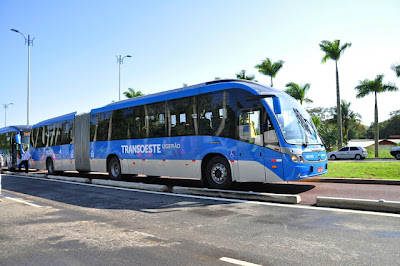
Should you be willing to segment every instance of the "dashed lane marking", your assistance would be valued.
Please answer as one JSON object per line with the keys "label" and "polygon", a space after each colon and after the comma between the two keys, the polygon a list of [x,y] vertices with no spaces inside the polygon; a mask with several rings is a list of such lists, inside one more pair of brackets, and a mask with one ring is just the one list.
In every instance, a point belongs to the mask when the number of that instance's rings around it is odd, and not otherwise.
{"label": "dashed lane marking", "polygon": [[6,197],[4,198],[8,199],[24,204],[34,207],[39,208],[43,207],[42,206],[31,203],[28,202],[20,199],[10,197]]}
{"label": "dashed lane marking", "polygon": [[226,262],[238,265],[245,266],[260,266],[260,264],[256,264],[248,262],[235,259],[226,257],[222,257],[221,259],[220,257],[220,260]]}

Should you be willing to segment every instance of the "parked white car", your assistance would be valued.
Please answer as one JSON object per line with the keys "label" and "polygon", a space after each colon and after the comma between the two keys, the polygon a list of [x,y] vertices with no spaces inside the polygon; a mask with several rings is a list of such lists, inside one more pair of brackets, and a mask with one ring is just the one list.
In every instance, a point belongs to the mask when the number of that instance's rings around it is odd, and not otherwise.
{"label": "parked white car", "polygon": [[396,146],[398,147],[391,148],[390,152],[392,156],[393,156],[398,160],[400,160],[400,146]]}
{"label": "parked white car", "polygon": [[328,158],[333,159],[331,160],[342,159],[354,159],[359,160],[364,159],[366,158],[368,154],[366,149],[362,147],[354,146],[349,146],[351,147],[346,146],[337,151],[335,151],[328,153]]}

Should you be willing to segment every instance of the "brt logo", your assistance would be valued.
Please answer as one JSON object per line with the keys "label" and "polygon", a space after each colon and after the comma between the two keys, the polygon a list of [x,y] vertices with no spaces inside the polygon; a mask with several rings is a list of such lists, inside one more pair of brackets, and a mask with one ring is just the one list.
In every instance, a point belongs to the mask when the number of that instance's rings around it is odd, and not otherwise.
{"label": "brt logo", "polygon": [[147,144],[145,145],[121,145],[122,151],[122,153],[127,154],[136,154],[143,153],[161,153],[161,144]]}

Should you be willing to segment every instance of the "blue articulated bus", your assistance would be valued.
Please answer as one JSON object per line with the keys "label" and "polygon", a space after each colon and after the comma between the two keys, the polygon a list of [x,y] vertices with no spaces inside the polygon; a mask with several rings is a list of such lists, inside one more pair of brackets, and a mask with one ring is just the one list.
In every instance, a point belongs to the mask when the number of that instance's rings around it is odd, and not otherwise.
{"label": "blue articulated bus", "polygon": [[31,134],[32,145],[35,149],[33,156],[37,169],[46,169],[50,172],[67,170],[108,172],[112,179],[121,179],[123,175],[143,174],[150,176],[163,176],[197,178],[202,180],[205,185],[214,188],[228,188],[234,182],[265,182],[290,181],[325,174],[327,170],[327,157],[323,143],[309,115],[297,101],[282,91],[255,83],[242,80],[220,80],[125,100],[94,109],[89,113],[77,115],[73,113],[45,121],[33,126]]}
{"label": "blue articulated bus", "polygon": [[23,154],[25,148],[29,148],[30,131],[30,127],[26,126],[10,126],[6,127],[0,128],[0,153],[4,154],[4,166],[11,170],[15,170],[18,166],[21,160],[21,154]]}

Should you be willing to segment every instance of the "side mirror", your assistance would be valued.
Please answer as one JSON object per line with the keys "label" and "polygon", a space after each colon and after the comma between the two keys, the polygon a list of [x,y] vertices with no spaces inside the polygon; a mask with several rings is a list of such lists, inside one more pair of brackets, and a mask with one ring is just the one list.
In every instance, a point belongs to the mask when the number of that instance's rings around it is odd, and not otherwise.
{"label": "side mirror", "polygon": [[18,133],[15,137],[15,140],[17,144],[21,144],[21,137]]}
{"label": "side mirror", "polygon": [[273,97],[273,101],[274,111],[275,114],[280,114],[282,113],[281,109],[280,100],[278,97]]}

